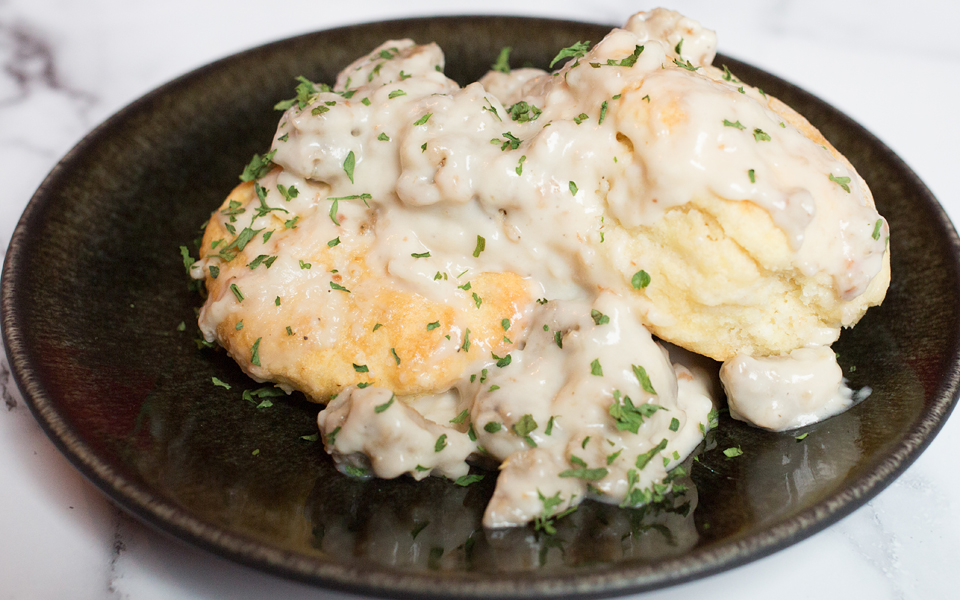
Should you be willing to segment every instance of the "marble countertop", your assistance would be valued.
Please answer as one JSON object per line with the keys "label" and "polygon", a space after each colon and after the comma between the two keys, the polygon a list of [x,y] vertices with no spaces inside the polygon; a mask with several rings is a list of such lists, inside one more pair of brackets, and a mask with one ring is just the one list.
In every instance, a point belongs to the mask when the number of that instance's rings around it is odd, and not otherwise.
{"label": "marble countertop", "polygon": [[[278,11],[270,3],[241,0],[167,0],[161,3],[120,0],[0,0],[0,162],[9,176],[0,193],[0,250],[5,250],[23,208],[48,171],[87,132],[129,102],[178,75],[231,53],[284,37],[340,25],[402,17],[441,14],[522,14],[618,24],[643,6],[611,0],[534,2],[429,0],[322,3],[315,0],[287,0]],[[960,216],[960,183],[956,175],[960,118],[953,102],[960,93],[960,4],[945,0],[918,0],[907,4],[888,1],[764,0],[735,1],[675,0],[671,6],[719,32],[720,50],[781,76],[828,101],[868,128],[902,157],[930,187],[956,223]],[[230,562],[149,529],[113,506],[61,456],[37,425],[14,385],[6,359],[0,352],[0,456],[0,598],[247,599],[273,597],[328,600],[353,597],[279,579]],[[960,554],[960,485],[950,465],[960,453],[960,418],[954,416],[920,458],[885,491],[839,523],[779,553],[725,573],[642,596],[651,599],[699,597],[750,599],[824,598],[923,599],[953,597],[960,584],[957,558]]]}

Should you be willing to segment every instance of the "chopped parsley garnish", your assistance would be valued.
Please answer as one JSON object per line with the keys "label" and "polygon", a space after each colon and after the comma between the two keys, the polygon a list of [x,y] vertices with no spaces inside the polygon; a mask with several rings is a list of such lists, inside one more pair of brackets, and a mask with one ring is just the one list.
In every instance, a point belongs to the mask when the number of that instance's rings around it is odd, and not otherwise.
{"label": "chopped parsley garnish", "polygon": [[401,360],[397,354],[395,348],[391,348],[390,351],[395,360],[397,366],[401,364]]}
{"label": "chopped parsley garnish", "polygon": [[299,259],[299,264],[301,269],[310,269],[312,266],[312,264],[306,262],[301,259],[300,261]]}
{"label": "chopped parsley garnish", "polygon": [[680,422],[676,417],[672,418],[669,426],[669,430],[673,432],[677,432],[679,428],[680,424]]}
{"label": "chopped parsley garnish", "polygon": [[485,106],[481,108],[490,112],[496,117],[498,121],[502,121],[496,109],[492,104],[489,99],[485,97],[485,100],[489,106]]}
{"label": "chopped parsley garnish", "polygon": [[397,97],[403,96],[407,95],[405,91],[401,89],[396,89],[398,90],[391,91],[388,95],[388,99],[393,99]]}
{"label": "chopped parsley garnish", "polygon": [[289,133],[286,133],[278,138],[277,137],[278,141],[287,142],[289,138]]}
{"label": "chopped parsley garnish", "polygon": [[578,125],[589,118],[589,117],[590,116],[585,113],[580,113],[578,116],[574,117],[574,122]]}
{"label": "chopped parsley garnish", "polygon": [[679,55],[681,54],[681,51],[684,39],[681,37],[680,41],[676,44],[675,49],[675,53]]}
{"label": "chopped parsley garnish", "polygon": [[329,212],[329,216],[332,221],[335,225],[339,226],[340,224],[337,218],[338,208],[338,199],[333,199]]}
{"label": "chopped parsley garnish", "polygon": [[438,321],[433,321],[435,322],[428,323],[426,327],[427,331],[431,331],[440,327],[440,322]]}
{"label": "chopped parsley garnish", "polygon": [[296,187],[292,185],[288,187],[281,184],[277,185],[278,190],[287,202],[294,198],[298,197],[299,193]]}
{"label": "chopped parsley garnish", "polygon": [[601,103],[601,108],[599,117],[598,124],[602,124],[603,121],[605,117],[607,111],[608,105],[607,101],[603,101],[602,105]]}
{"label": "chopped parsley garnish", "polygon": [[802,434],[795,437],[795,439],[798,443],[799,442],[806,438],[809,434],[809,432],[806,432]]}
{"label": "chopped parsley garnish", "polygon": [[429,258],[431,255],[429,251],[428,252],[420,253],[412,253],[411,256],[415,258]]}
{"label": "chopped parsley garnish", "polygon": [[485,475],[479,474],[470,474],[459,477],[454,483],[459,486],[465,487],[477,482],[482,481]]}
{"label": "chopped parsley garnish", "polygon": [[756,141],[771,141],[771,137],[760,129],[756,127],[753,131],[753,134]]}
{"label": "chopped parsley garnish", "polygon": [[471,344],[469,337],[470,333],[470,329],[468,327],[465,331],[464,341],[461,347],[465,352],[469,352]]}
{"label": "chopped parsley garnish", "polygon": [[548,535],[553,535],[557,532],[554,524],[557,520],[575,511],[577,507],[572,506],[556,515],[555,510],[562,502],[559,491],[549,498],[544,496],[538,488],[538,496],[542,503],[543,507],[541,514],[534,519],[534,525],[535,531],[542,531]]}
{"label": "chopped parsley garnish", "polygon": [[756,183],[755,171],[754,169],[750,169],[749,171],[748,169],[748,176],[751,183]]}
{"label": "chopped parsley garnish", "polygon": [[507,74],[510,74],[509,58],[512,48],[508,46],[502,48],[495,63],[491,66],[491,70]]}
{"label": "chopped parsley garnish", "polygon": [[331,445],[335,445],[337,434],[341,431],[341,426],[338,426],[326,436],[325,443]]}
{"label": "chopped parsley garnish", "polygon": [[591,317],[596,325],[601,325],[606,324],[610,322],[610,317],[597,310],[592,308],[591,313]]}
{"label": "chopped parsley garnish", "polygon": [[225,382],[214,376],[213,378],[212,376],[212,382],[215,386],[224,388],[228,390],[231,389],[231,386]]}
{"label": "chopped parsley garnish", "polygon": [[560,331],[556,331],[554,335],[554,340],[557,346],[562,349],[562,336]]}
{"label": "chopped parsley garnish", "polygon": [[526,443],[532,447],[537,447],[536,442],[528,435],[539,427],[531,414],[526,414],[521,417],[519,421],[512,426],[512,430],[517,436],[522,438]]}
{"label": "chopped parsley garnish", "polygon": [[327,242],[327,246],[331,248],[336,246],[340,244],[341,242],[339,236],[333,239],[332,239]]}
{"label": "chopped parsley garnish", "polygon": [[371,104],[371,102],[369,98],[367,97],[363,97],[365,98],[361,99],[361,103],[365,105],[366,106],[370,106]]}
{"label": "chopped parsley garnish", "polygon": [[596,481],[602,479],[608,474],[608,470],[604,467],[592,469],[583,467],[576,469],[570,469],[559,473],[559,477],[564,478],[570,478],[570,477],[592,481]]}
{"label": "chopped parsley garnish", "polygon": [[182,257],[185,270],[189,273],[191,266],[197,261],[190,256],[189,249],[185,246],[180,246],[179,249]]}
{"label": "chopped parsley garnish", "polygon": [[641,470],[660,452],[666,448],[667,444],[667,439],[663,438],[661,442],[652,448],[647,452],[639,455],[636,460],[636,467]]}
{"label": "chopped parsley garnish", "polygon": [[634,274],[631,280],[632,287],[635,289],[641,289],[645,288],[649,285],[651,281],[651,277],[645,270],[640,270]]}
{"label": "chopped parsley garnish", "polygon": [[394,403],[395,399],[395,394],[391,394],[390,399],[386,402],[382,404],[378,405],[374,407],[374,412],[378,414],[383,412],[390,408],[390,406]]}
{"label": "chopped parsley garnish", "polygon": [[848,193],[851,193],[851,190],[848,184],[852,181],[850,177],[836,177],[832,174],[828,174],[828,179],[833,182],[838,184],[842,189]]}
{"label": "chopped parsley garnish", "polygon": [[734,76],[726,65],[722,65],[724,72],[722,78],[726,81],[734,82],[739,83],[743,83]]}
{"label": "chopped parsley garnish", "polygon": [[455,417],[449,421],[450,423],[459,424],[463,423],[467,418],[469,414],[468,410],[465,409]]}
{"label": "chopped parsley garnish", "polygon": [[589,442],[591,438],[591,436],[587,436],[582,440],[581,445],[581,449],[585,449]]}
{"label": "chopped parsley garnish", "polygon": [[368,475],[368,473],[366,469],[358,467],[351,465],[344,465],[343,469],[347,475],[355,477],[364,477]]}
{"label": "chopped parsley garnish", "polygon": [[723,122],[724,126],[729,127],[733,127],[742,130],[746,129],[738,120],[734,122],[724,119]]}
{"label": "chopped parsley garnish", "polygon": [[591,365],[591,374],[595,376],[603,376],[602,368],[598,358],[592,361],[590,367]]}
{"label": "chopped parsley garnish", "polygon": [[879,240],[883,221],[882,219],[878,219],[875,224],[871,237],[875,240]]}
{"label": "chopped parsley garnish", "polygon": [[729,458],[737,457],[742,455],[743,453],[742,449],[738,446],[739,447],[731,447],[723,450],[723,454]]}
{"label": "chopped parsley garnish", "polygon": [[518,164],[515,170],[518,176],[522,175],[523,165],[526,159],[526,155],[522,155],[519,160]]}
{"label": "chopped parsley garnish", "polygon": [[424,142],[421,146],[421,151],[424,153],[427,147],[427,142]]}
{"label": "chopped parsley garnish", "polygon": [[616,452],[607,456],[606,459],[606,463],[608,466],[612,464],[620,455],[623,451],[623,449],[621,449]]}
{"label": "chopped parsley garnish", "polygon": [[418,126],[426,124],[432,115],[432,113],[426,113],[426,114],[416,121],[414,122],[414,126]]}
{"label": "chopped parsley garnish", "polygon": [[503,428],[500,422],[490,421],[484,425],[484,430],[489,433],[493,434],[498,432]]}
{"label": "chopped parsley garnish", "polygon": [[437,440],[435,444],[435,452],[439,453],[445,448],[447,447],[447,434],[441,434]]}
{"label": "chopped parsley garnish", "polygon": [[291,327],[290,326],[286,326],[286,332],[288,336],[292,336],[294,333]]}
{"label": "chopped parsley garnish", "polygon": [[241,175],[239,176],[241,181],[249,181],[259,179],[266,175],[274,166],[272,159],[276,152],[276,150],[267,153],[261,157],[259,154],[255,154],[249,163],[245,167]]}
{"label": "chopped parsley garnish", "polygon": [[298,222],[300,218],[299,214],[292,219],[285,221],[284,225],[285,229],[291,229],[296,228]]}
{"label": "chopped parsley garnish", "polygon": [[493,359],[497,361],[495,366],[502,368],[507,366],[512,363],[512,358],[509,353],[502,357],[498,357],[495,353],[491,353]]}
{"label": "chopped parsley garnish", "polygon": [[533,121],[541,116],[542,110],[536,106],[523,101],[519,101],[506,109],[508,114],[512,120],[521,123]]}
{"label": "chopped parsley garnish", "polygon": [[332,281],[328,283],[330,284],[331,289],[348,293],[350,293],[350,290]]}
{"label": "chopped parsley garnish", "polygon": [[635,406],[629,396],[623,396],[623,403],[620,402],[620,391],[614,390],[614,401],[609,408],[608,412],[614,420],[616,426],[619,431],[629,431],[635,434],[638,433],[639,427],[644,423],[644,419],[650,417],[659,410],[667,410],[661,406],[653,404],[643,403],[638,406]]}
{"label": "chopped parsley garnish", "polygon": [[281,304],[281,300],[280,296],[277,296],[275,299],[275,304],[276,306],[280,306]]}
{"label": "chopped parsley garnish", "polygon": [[263,338],[257,338],[251,348],[251,356],[250,363],[256,366],[261,366],[260,358],[259,353],[259,345],[262,339]]}
{"label": "chopped parsley garnish", "polygon": [[384,326],[380,323],[376,323],[373,328],[372,331],[372,332],[376,332],[375,331]]}
{"label": "chopped parsley garnish", "polygon": [[325,113],[329,111],[329,107],[325,106],[317,106],[311,110],[311,115],[316,116]]}
{"label": "chopped parsley garnish", "polygon": [[501,326],[504,331],[508,331],[510,329],[511,323],[509,319],[505,318],[501,320]]}
{"label": "chopped parsley garnish", "polygon": [[319,440],[319,435],[320,434],[317,433],[313,434],[300,436],[300,439],[306,441],[310,442],[314,442]]}
{"label": "chopped parsley garnish", "polygon": [[474,258],[479,257],[480,253],[485,250],[485,238],[477,234],[477,240],[475,248],[473,254]]}
{"label": "chopped parsley garnish", "polygon": [[390,141],[390,138],[386,133],[382,132],[378,135],[377,139],[380,141]]}
{"label": "chopped parsley garnish", "polygon": [[[505,151],[507,147],[513,150],[518,149],[521,143],[521,140],[509,132],[503,132],[502,134],[506,140],[502,142],[501,146],[501,150]],[[495,144],[501,143],[501,140],[495,138],[490,141]]]}
{"label": "chopped parsley garnish", "polygon": [[242,302],[245,298],[238,286],[234,283],[230,285],[230,289],[233,293],[239,302]]}
{"label": "chopped parsley garnish", "polygon": [[353,151],[351,150],[346,157],[343,164],[343,169],[352,183],[354,183],[355,156]]}
{"label": "chopped parsley garnish", "polygon": [[551,416],[544,431],[545,435],[552,435],[552,432],[553,428],[556,418],[555,416]]}
{"label": "chopped parsley garnish", "polygon": [[575,182],[573,181],[569,181],[569,189],[572,195],[575,197],[578,191],[578,188]]}
{"label": "chopped parsley garnish", "polygon": [[358,373],[367,373],[369,372],[369,368],[365,365],[360,365],[353,363],[355,364],[352,364],[354,370]]}
{"label": "chopped parsley garnish", "polygon": [[674,59],[673,62],[678,66],[684,69],[688,70],[692,72],[697,70],[701,67],[697,66],[693,66],[689,59],[688,61],[682,62],[678,59]]}
{"label": "chopped parsley garnish", "polygon": [[648,393],[656,395],[657,393],[653,387],[644,367],[636,365],[631,365],[634,373],[643,390]]}
{"label": "chopped parsley garnish", "polygon": [[567,58],[582,58],[588,50],[590,42],[578,42],[571,46],[561,49],[559,52],[551,62],[548,68],[552,69],[556,63]]}

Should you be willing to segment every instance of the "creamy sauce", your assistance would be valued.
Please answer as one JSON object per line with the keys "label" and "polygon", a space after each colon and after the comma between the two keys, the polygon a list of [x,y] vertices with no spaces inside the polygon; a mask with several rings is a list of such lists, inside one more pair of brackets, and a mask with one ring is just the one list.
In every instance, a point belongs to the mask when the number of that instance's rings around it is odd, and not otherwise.
{"label": "creamy sauce", "polygon": [[[468,321],[481,304],[467,285],[478,274],[509,272],[522,277],[533,301],[505,320],[503,343],[475,346],[471,364],[451,385],[414,397],[397,397],[384,387],[345,387],[318,418],[326,448],[346,473],[357,474],[464,477],[469,456],[502,461],[497,488],[483,520],[488,527],[520,525],[545,514],[545,498],[557,498],[549,514],[556,514],[588,497],[632,506],[644,503],[666,475],[702,441],[713,405],[707,379],[671,361],[643,325],[642,307],[631,296],[631,282],[611,258],[624,251],[604,239],[604,224],[613,221],[628,229],[657,221],[668,209],[705,194],[752,203],[766,211],[790,243],[794,268],[831,279],[839,297],[857,297],[882,268],[887,226],[866,200],[856,174],[769,109],[758,91],[706,68],[715,54],[716,34],[673,12],[658,10],[638,16],[553,74],[529,68],[491,74],[463,89],[442,74],[443,54],[434,43],[419,47],[409,40],[390,40],[344,69],[332,91],[319,91],[285,111],[272,144],[273,160],[281,168],[260,179],[266,206],[283,208],[260,214],[251,209],[230,218],[235,229],[283,230],[270,240],[252,239],[251,252],[279,255],[272,267],[223,270],[247,297],[242,306],[227,289],[204,305],[199,324],[210,341],[226,318],[268,319],[282,299],[297,303],[297,336],[312,348],[331,348],[347,333],[358,340],[365,334],[346,315],[346,294],[331,293],[342,280],[361,279],[356,263],[334,254],[316,269],[305,268],[303,257],[321,255],[336,237],[343,246],[362,249],[369,276],[351,298],[376,298],[371,288],[385,284],[454,309],[453,325],[423,367],[468,349]],[[732,415],[770,429],[794,428],[838,411],[851,402],[821,348],[796,350],[791,360],[739,357],[723,367]],[[270,379],[270,371],[257,362],[244,367],[255,378]],[[197,278],[221,259],[207,258],[193,265]],[[516,119],[519,101],[534,107]],[[300,193],[291,199],[280,190],[293,187]],[[295,230],[282,225],[300,218]]]}
{"label": "creamy sauce", "polygon": [[828,346],[794,349],[789,355],[770,357],[739,356],[723,364],[720,375],[726,393],[731,417],[771,431],[784,431],[812,424],[842,412],[869,395],[870,389],[866,388],[854,393],[846,384],[834,353]]}

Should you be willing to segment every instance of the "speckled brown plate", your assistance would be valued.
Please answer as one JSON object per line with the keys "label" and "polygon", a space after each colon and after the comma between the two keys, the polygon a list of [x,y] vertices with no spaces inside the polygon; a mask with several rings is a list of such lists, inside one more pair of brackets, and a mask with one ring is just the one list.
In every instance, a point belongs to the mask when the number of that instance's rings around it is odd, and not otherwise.
{"label": "speckled brown plate", "polygon": [[[729,58],[717,57],[741,78],[785,100],[809,118],[853,162],[871,186],[892,230],[893,283],[883,307],[871,309],[858,327],[845,333],[836,347],[854,386],[872,386],[872,398],[840,416],[806,429],[806,439],[755,430],[724,417],[690,466],[689,491],[639,511],[588,503],[559,524],[555,536],[539,535],[531,529],[484,531],[478,523],[495,478],[464,489],[440,479],[356,482],[338,474],[318,443],[300,437],[314,434],[317,408],[295,395],[262,409],[240,398],[242,390],[255,387],[223,352],[197,349],[194,310],[199,298],[189,291],[177,246],[192,245],[199,226],[233,186],[250,155],[266,150],[277,119],[272,104],[291,95],[295,75],[332,83],[338,69],[388,37],[438,42],[447,54],[447,73],[464,84],[481,76],[503,45],[513,46],[512,63],[545,66],[558,49],[580,40],[598,41],[608,28],[595,25],[523,18],[463,17],[387,22],[326,31],[278,42],[227,58],[182,77],[138,100],[92,132],[54,169],[29,204],[10,243],[3,274],[3,334],[17,383],[40,423],[66,456],[114,501],[144,521],[206,549],[260,569],[329,587],[389,596],[440,597],[600,596],[647,590],[711,574],[762,557],[827,527],[871,498],[903,471],[931,441],[954,405],[958,389],[958,238],[943,210],[916,176],[877,139],[836,110],[790,84]],[[744,455],[729,460],[719,450],[739,445]],[[231,384],[230,391],[211,385],[213,375]]]}

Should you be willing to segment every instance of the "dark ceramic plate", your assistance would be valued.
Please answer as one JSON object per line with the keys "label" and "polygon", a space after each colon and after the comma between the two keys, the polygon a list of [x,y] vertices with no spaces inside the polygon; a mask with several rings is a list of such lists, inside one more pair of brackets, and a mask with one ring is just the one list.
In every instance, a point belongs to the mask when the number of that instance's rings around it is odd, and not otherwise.
{"label": "dark ceramic plate", "polygon": [[[296,396],[260,409],[241,399],[241,390],[255,387],[223,352],[196,349],[194,311],[199,298],[189,291],[177,246],[192,245],[200,224],[221,201],[252,154],[266,149],[278,118],[272,104],[290,95],[296,75],[331,83],[341,67],[389,37],[438,42],[447,53],[447,73],[464,84],[482,75],[504,44],[513,46],[512,63],[545,66],[558,49],[580,40],[600,40],[607,27],[529,18],[425,18],[357,26],[296,37],[236,55],[186,75],[132,104],[91,133],[54,169],[27,207],[9,247],[2,280],[4,337],[16,380],[39,422],[67,457],[114,501],[151,525],[224,556],[267,571],[329,587],[392,596],[600,596],[652,589],[711,574],[762,557],[827,527],[874,496],[906,468],[929,443],[953,407],[958,388],[958,239],[947,217],[925,186],[889,149],[847,117],[794,86],[740,62],[719,56],[737,75],[794,105],[849,157],[869,183],[892,230],[893,283],[886,300],[835,345],[854,387],[872,386],[872,398],[842,415],[806,429],[809,437],[761,432],[724,417],[690,466],[689,491],[638,511],[587,502],[549,537],[530,530],[484,531],[479,522],[494,479],[463,489],[443,480],[353,481],[338,474],[318,444],[301,438],[315,432],[317,407]],[[729,460],[719,450],[740,445],[744,455]],[[213,375],[233,385],[230,391],[211,385]]]}

